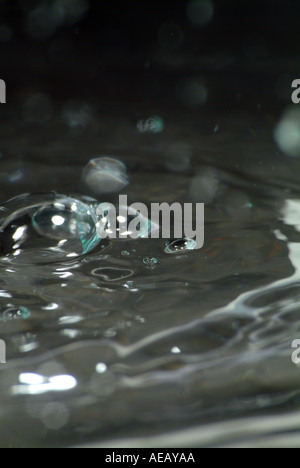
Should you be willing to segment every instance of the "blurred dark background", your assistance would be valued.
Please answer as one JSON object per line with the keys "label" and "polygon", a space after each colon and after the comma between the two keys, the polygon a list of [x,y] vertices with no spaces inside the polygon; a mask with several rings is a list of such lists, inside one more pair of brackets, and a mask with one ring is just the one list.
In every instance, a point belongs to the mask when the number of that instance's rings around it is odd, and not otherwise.
{"label": "blurred dark background", "polygon": [[121,2],[93,0],[0,0],[0,76],[8,82],[10,101],[26,88],[39,88],[45,92],[54,93],[57,98],[79,96],[111,101],[111,105],[119,105],[125,102],[153,101],[172,101],[178,87],[178,74],[184,77],[192,72],[202,74],[212,90],[210,102],[221,107],[239,105],[237,96],[245,92],[248,98],[243,104],[245,108],[262,84],[267,97],[276,85],[284,84],[281,91],[285,92],[285,83],[289,83],[288,93],[290,93],[290,77],[296,78],[299,72],[300,58],[300,2],[289,0],[253,0],[249,1],[229,0],[137,1],[133,0]]}
{"label": "blurred dark background", "polygon": [[[7,83],[7,105],[0,105],[0,179],[2,200],[26,191],[74,189],[74,177],[80,178],[81,168],[93,157],[100,155],[116,155],[128,164],[156,160],[159,172],[171,166],[164,159],[174,152],[174,143],[181,148],[175,151],[179,169],[194,169],[183,160],[201,161],[220,167],[231,165],[239,168],[248,174],[260,170],[261,161],[270,163],[281,174],[287,162],[283,164],[273,137],[274,129],[287,106],[291,105],[292,81],[300,77],[300,2],[289,0],[238,0],[128,1],[120,3],[98,0],[0,0],[0,77]],[[158,133],[143,127],[151,116],[158,116],[163,125]]]}

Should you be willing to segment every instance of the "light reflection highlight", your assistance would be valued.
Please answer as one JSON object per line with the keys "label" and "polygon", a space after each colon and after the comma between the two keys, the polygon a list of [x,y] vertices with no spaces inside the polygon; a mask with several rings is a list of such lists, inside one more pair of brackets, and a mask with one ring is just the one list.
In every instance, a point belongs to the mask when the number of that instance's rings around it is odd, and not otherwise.
{"label": "light reflection highlight", "polygon": [[12,387],[12,395],[41,395],[50,392],[57,392],[66,391],[74,389],[77,385],[77,380],[73,376],[69,375],[61,375],[48,378],[42,376],[38,374],[30,373],[24,373],[19,376],[19,381],[21,385],[17,385]]}

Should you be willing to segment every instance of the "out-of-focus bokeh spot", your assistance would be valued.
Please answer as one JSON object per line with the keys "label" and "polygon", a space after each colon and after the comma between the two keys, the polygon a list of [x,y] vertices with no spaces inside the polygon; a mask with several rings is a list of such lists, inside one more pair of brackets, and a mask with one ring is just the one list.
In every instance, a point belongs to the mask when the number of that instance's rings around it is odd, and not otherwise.
{"label": "out-of-focus bokeh spot", "polygon": [[166,49],[176,49],[182,45],[184,38],[184,34],[182,29],[180,25],[175,22],[171,21],[165,23],[159,28],[158,35],[158,41],[161,46]]}
{"label": "out-of-focus bokeh spot", "polygon": [[225,188],[224,184],[220,179],[220,175],[216,169],[208,167],[204,169],[197,175],[191,180],[189,191],[191,200],[194,202],[210,203],[218,196],[224,193]]}
{"label": "out-of-focus bokeh spot", "polygon": [[62,116],[65,123],[71,128],[76,128],[80,127],[84,128],[88,126],[92,122],[93,118],[93,112],[91,106],[86,102],[78,100],[72,100],[67,103],[64,107]]}
{"label": "out-of-focus bokeh spot", "polygon": [[137,125],[137,128],[140,133],[160,133],[164,130],[165,126],[164,120],[160,117],[158,116],[154,116],[144,120],[140,120]]}
{"label": "out-of-focus bokeh spot", "polygon": [[284,113],[280,121],[275,129],[274,134],[275,141],[279,147],[287,156],[296,157],[300,157],[300,109],[296,107],[289,107]]}
{"label": "out-of-focus bokeh spot", "polygon": [[35,8],[28,11],[25,20],[25,30],[31,38],[39,41],[48,39],[55,33],[58,28],[64,25],[72,25],[77,23],[87,12],[89,8],[89,4],[87,0],[57,0],[53,2],[44,2]]}
{"label": "out-of-focus bokeh spot", "polygon": [[101,158],[98,158],[91,160],[84,170],[83,175],[83,179],[85,183],[94,194],[101,194],[117,192],[121,190],[129,184],[129,180],[126,166],[122,162],[117,159],[109,157],[105,157]]}
{"label": "out-of-focus bokeh spot", "polygon": [[202,106],[207,103],[208,97],[208,91],[206,86],[201,79],[194,78],[190,78],[185,80],[178,84],[177,89],[177,93],[178,97],[181,101],[187,108],[196,110]]}
{"label": "out-of-focus bokeh spot", "polygon": [[28,96],[25,100],[23,104],[23,117],[26,123],[31,124],[43,125],[50,121],[53,116],[53,111],[54,113],[52,102],[50,98],[46,94],[42,93],[36,93]]}
{"label": "out-of-focus bokeh spot", "polygon": [[196,27],[203,27],[207,25],[213,19],[214,13],[214,6],[212,0],[192,0],[188,3],[187,10],[187,16],[190,23]]}
{"label": "out-of-focus bokeh spot", "polygon": [[168,169],[173,172],[187,172],[191,168],[191,164],[192,154],[193,154],[191,145],[188,143],[179,141],[171,144],[167,150],[166,155],[166,159],[165,164]]}

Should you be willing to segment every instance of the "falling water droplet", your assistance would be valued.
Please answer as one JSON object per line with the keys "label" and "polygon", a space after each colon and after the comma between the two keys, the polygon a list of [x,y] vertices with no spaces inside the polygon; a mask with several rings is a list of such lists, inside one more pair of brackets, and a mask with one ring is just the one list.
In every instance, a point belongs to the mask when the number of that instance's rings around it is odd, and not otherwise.
{"label": "falling water droplet", "polygon": [[83,175],[83,180],[92,192],[98,195],[108,193],[118,192],[129,184],[129,180],[126,167],[122,162],[117,159],[109,157],[105,157],[101,158],[98,158],[91,160],[84,170]]}
{"label": "falling water droplet", "polygon": [[169,242],[166,246],[165,252],[169,254],[175,254],[182,253],[196,249],[197,245],[197,244],[196,240],[183,238],[184,239],[177,239]]}

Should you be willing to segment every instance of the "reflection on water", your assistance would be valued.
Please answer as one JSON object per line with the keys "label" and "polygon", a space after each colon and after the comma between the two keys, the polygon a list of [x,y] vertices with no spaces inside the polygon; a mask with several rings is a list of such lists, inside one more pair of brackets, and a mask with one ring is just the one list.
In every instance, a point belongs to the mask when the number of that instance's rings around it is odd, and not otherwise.
{"label": "reflection on water", "polygon": [[[252,436],[264,438],[284,432],[299,430],[299,369],[291,362],[291,343],[300,336],[299,303],[300,233],[299,160],[279,154],[274,142],[274,124],[261,118],[257,132],[250,126],[248,115],[205,116],[205,128],[200,131],[189,113],[183,117],[175,112],[164,112],[164,125],[157,133],[126,117],[107,113],[105,128],[99,137],[101,118],[93,114],[64,104],[64,119],[56,121],[53,128],[43,127],[36,139],[33,129],[34,105],[50,108],[42,96],[26,104],[27,130],[7,122],[0,132],[3,137],[3,153],[0,159],[1,200],[0,217],[0,336],[7,344],[7,365],[0,365],[1,417],[1,446],[58,446],[95,444],[106,445],[202,446],[241,444]],[[206,202],[205,246],[197,251],[193,239],[148,239],[143,235],[138,239],[102,239],[97,235],[97,202],[117,204],[120,189],[130,203],[172,202]],[[29,154],[18,156],[20,134],[24,146],[30,148]],[[149,220],[145,219],[145,234],[149,229]]]}

